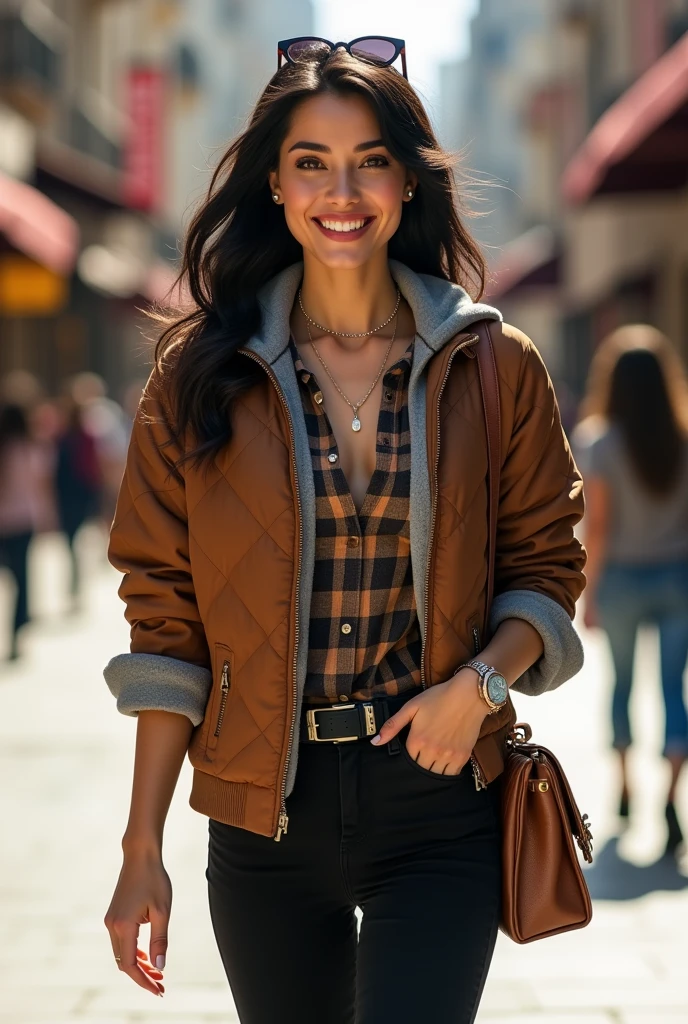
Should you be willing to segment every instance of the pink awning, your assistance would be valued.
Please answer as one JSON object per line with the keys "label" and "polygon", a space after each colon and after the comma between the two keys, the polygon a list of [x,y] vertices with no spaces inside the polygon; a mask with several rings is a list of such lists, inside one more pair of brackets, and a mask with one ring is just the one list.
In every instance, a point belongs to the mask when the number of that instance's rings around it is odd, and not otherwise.
{"label": "pink awning", "polygon": [[76,220],[37,189],[25,183],[0,174],[0,229],[12,246],[42,265],[60,274],[66,275],[71,273],[77,259],[79,240],[79,230]]}
{"label": "pink awning", "polygon": [[565,199],[572,204],[582,203],[596,193],[655,190],[683,187],[688,180],[688,32],[638,79],[602,116],[567,166],[562,179],[562,192]]}

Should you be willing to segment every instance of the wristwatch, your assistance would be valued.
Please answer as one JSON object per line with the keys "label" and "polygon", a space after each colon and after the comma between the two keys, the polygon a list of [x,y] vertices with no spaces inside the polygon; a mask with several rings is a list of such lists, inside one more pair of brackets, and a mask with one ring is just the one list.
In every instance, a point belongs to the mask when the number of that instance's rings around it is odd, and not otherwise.
{"label": "wristwatch", "polygon": [[478,688],[481,697],[488,706],[490,714],[496,712],[506,704],[509,692],[508,684],[504,676],[494,668],[474,659],[460,667],[469,667],[478,672],[479,678]]}

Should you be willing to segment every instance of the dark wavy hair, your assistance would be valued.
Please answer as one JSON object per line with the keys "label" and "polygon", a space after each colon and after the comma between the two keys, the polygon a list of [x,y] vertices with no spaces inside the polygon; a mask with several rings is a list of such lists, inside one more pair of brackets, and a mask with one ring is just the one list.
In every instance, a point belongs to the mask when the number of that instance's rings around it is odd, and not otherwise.
{"label": "dark wavy hair", "polygon": [[602,341],[592,362],[583,410],[586,415],[602,417],[619,429],[636,476],[646,491],[658,497],[668,496],[676,486],[688,456],[688,391],[685,374],[681,361],[668,338],[652,326],[645,324],[628,324],[617,329]]}
{"label": "dark wavy hair", "polygon": [[253,361],[235,358],[236,351],[259,329],[261,317],[257,296],[260,287],[285,268],[302,259],[302,248],[287,228],[283,210],[272,202],[267,175],[278,166],[280,148],[297,105],[306,99],[323,93],[363,97],[371,106],[379,122],[382,139],[392,155],[419,178],[413,203],[403,204],[400,226],[389,242],[388,254],[418,272],[433,275],[461,284],[478,298],[483,293],[486,269],[481,251],[461,222],[452,158],[440,148],[422,103],[409,83],[395,70],[366,63],[341,50],[320,59],[288,64],[275,74],[260,97],[244,131],[231,144],[214,172],[207,196],[191,221],[185,240],[178,284],[188,291],[192,309],[152,313],[162,329],[155,351],[156,365],[163,371],[176,437],[190,433],[195,442],[176,465],[190,458],[199,464],[211,459],[231,438],[231,408],[233,400],[254,383],[262,372]]}

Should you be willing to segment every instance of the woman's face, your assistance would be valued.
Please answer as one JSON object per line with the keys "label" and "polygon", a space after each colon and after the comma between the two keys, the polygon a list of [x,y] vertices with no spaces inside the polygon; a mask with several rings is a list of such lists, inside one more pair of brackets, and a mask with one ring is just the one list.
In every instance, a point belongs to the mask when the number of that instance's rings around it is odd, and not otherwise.
{"label": "woman's face", "polygon": [[332,268],[353,268],[366,264],[375,251],[385,247],[399,226],[403,201],[409,201],[408,190],[415,191],[416,178],[394,159],[381,141],[379,124],[371,108],[362,97],[323,94],[303,101],[295,110],[287,135],[280,149],[278,169],[269,175],[270,188],[284,206],[287,226],[303,248],[325,266]]}

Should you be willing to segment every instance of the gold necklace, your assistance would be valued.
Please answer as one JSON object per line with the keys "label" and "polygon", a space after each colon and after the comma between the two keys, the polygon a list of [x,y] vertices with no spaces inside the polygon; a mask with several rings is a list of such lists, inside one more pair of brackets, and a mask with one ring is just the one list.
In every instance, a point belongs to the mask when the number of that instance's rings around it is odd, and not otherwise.
{"label": "gold necklace", "polygon": [[324,334],[330,334],[336,336],[351,338],[356,338],[365,337],[378,332],[389,324],[394,318],[398,311],[401,299],[401,294],[398,288],[396,303],[392,313],[385,321],[378,326],[362,332],[349,332],[333,331],[313,320],[306,311],[303,305],[302,298],[302,289],[300,288],[298,294],[298,300],[301,311],[309,324],[316,327]]}
{"label": "gold necklace", "polygon": [[361,422],[358,415],[358,411],[368,398],[374,389],[384,369],[391,349],[395,339],[398,320],[395,320],[393,333],[385,354],[384,359],[374,381],[363,398],[355,404],[351,402],[341,389],[332,375],[327,365],[315,346],[312,337],[309,323],[306,324],[308,333],[309,341],[316,355],[336,389],[353,411],[354,415],[352,422],[352,431],[359,432],[361,428]]}

